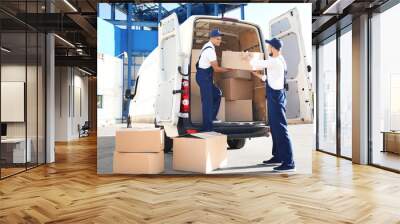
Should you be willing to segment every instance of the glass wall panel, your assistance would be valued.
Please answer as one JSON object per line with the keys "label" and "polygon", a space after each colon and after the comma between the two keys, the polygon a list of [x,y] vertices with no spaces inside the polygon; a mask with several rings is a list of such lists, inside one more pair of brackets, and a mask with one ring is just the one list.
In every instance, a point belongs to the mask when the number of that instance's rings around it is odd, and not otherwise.
{"label": "glass wall panel", "polygon": [[320,44],[318,50],[318,76],[319,80],[318,93],[318,116],[319,120],[318,125],[318,149],[324,151],[332,153],[336,153],[336,37],[332,37],[330,41]]}
{"label": "glass wall panel", "polygon": [[45,47],[46,41],[44,33],[39,33],[38,36],[38,79],[37,77],[38,83],[38,139],[38,165],[45,163],[45,125],[45,96],[46,91],[45,88],[46,87],[45,80],[46,82],[45,75],[46,56]]}
{"label": "glass wall panel", "polygon": [[[26,93],[27,87],[26,83],[27,73],[27,37],[25,28],[20,23],[14,26],[11,18],[4,14],[0,14],[1,24],[1,76],[1,107],[0,105],[1,115],[2,136],[1,145],[1,178],[26,170],[26,162],[30,162],[31,156],[31,151],[27,150],[27,146],[26,103]],[[23,8],[25,3],[19,2],[18,7]]]}
{"label": "glass wall panel", "polygon": [[32,152],[28,155],[31,157],[28,161],[28,168],[32,167],[37,165],[38,149],[37,133],[38,131],[38,106],[37,108],[38,100],[38,90],[37,85],[38,73],[38,69],[37,65],[38,61],[38,51],[37,47],[38,43],[38,37],[37,33],[32,31],[28,31],[27,36],[27,44],[28,51],[27,60],[27,80],[26,84],[27,88],[26,98],[27,108],[26,106],[27,114],[27,150]]}
{"label": "glass wall panel", "polygon": [[342,34],[340,38],[340,109],[341,145],[340,147],[341,155],[350,158],[352,157],[352,36],[351,27],[349,27],[350,30]]}
{"label": "glass wall panel", "polygon": [[398,42],[400,38],[400,33],[395,28],[400,20],[400,4],[399,4],[380,14],[374,15],[371,20],[372,38],[372,50],[371,54],[372,60],[371,95],[371,109],[370,113],[371,119],[372,155],[372,163],[378,165],[386,167],[391,169],[400,170],[400,102],[399,98],[400,94],[400,64],[398,60],[398,55],[400,51],[400,46]]}
{"label": "glass wall panel", "polygon": [[[45,64],[46,57],[45,46],[46,42],[45,35],[31,26],[20,21],[27,21],[27,13],[41,13],[45,12],[45,1],[9,1],[5,0],[0,2],[0,7],[4,10],[0,12],[0,37],[1,55],[0,59],[1,103],[0,107],[1,115],[1,133],[2,137],[0,147],[0,178],[4,178],[11,175],[36,166],[45,162],[45,68]],[[32,19],[39,18],[33,15]]]}

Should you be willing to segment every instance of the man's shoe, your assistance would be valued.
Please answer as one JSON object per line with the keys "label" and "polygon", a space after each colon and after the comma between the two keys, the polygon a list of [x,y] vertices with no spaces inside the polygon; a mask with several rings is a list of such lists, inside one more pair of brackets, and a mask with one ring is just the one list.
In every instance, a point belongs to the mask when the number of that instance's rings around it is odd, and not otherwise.
{"label": "man's shoe", "polygon": [[275,157],[272,157],[271,159],[263,161],[263,164],[268,165],[281,165],[282,161],[281,161]]}
{"label": "man's shoe", "polygon": [[213,123],[222,123],[222,121],[220,120],[214,120]]}
{"label": "man's shoe", "polygon": [[278,172],[292,172],[296,171],[294,163],[289,165],[284,163],[283,162],[280,166],[276,167],[273,168],[273,171]]}

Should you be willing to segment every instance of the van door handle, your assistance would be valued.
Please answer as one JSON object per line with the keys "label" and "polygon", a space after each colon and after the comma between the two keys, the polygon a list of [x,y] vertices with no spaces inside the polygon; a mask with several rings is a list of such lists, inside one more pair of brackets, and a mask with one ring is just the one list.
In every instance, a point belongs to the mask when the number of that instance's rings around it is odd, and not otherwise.
{"label": "van door handle", "polygon": [[180,75],[184,76],[188,76],[188,74],[184,74],[182,71],[182,67],[180,66],[178,66],[178,71]]}
{"label": "van door handle", "polygon": [[177,94],[182,93],[184,92],[181,90],[173,90],[173,94]]}

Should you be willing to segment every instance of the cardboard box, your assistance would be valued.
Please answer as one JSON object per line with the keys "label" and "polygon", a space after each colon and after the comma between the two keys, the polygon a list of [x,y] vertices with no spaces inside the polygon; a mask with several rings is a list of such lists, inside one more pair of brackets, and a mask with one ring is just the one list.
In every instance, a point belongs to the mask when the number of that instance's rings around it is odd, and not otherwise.
{"label": "cardboard box", "polygon": [[[199,96],[192,95],[191,100],[191,121],[195,123],[202,123],[202,110],[201,97]],[[225,98],[223,97],[221,97],[221,101],[219,111],[217,115],[217,119],[223,121],[225,121]]]}
{"label": "cardboard box", "polygon": [[241,70],[247,70],[251,71],[252,70],[256,70],[250,64],[250,60],[253,58],[262,59],[264,58],[264,54],[259,52],[248,52],[251,56],[250,55],[250,59],[246,57],[246,53],[244,52],[223,51],[222,54],[222,64],[221,66],[223,67]]}
{"label": "cardboard box", "polygon": [[248,80],[230,78],[228,79],[222,79],[220,82],[221,89],[226,100],[245,100],[252,99],[253,95],[253,82]]}
{"label": "cardboard box", "polygon": [[[191,89],[191,95],[201,96],[200,90],[200,88],[196,80],[196,73],[191,73],[190,81],[191,85],[190,87]],[[214,79],[214,83],[218,86],[219,80],[221,80],[221,74],[219,73],[214,73],[213,78]]]}
{"label": "cardboard box", "polygon": [[253,114],[254,120],[259,121],[266,121],[267,117],[267,113],[266,115],[267,110],[265,89],[265,85],[263,86],[255,87],[253,91],[253,110],[254,108]]}
{"label": "cardboard box", "polygon": [[191,87],[190,85],[191,91],[191,96],[200,96],[200,88],[196,80],[196,73],[191,73],[191,78],[190,76],[191,81],[190,81],[191,83]]}
{"label": "cardboard box", "polygon": [[229,78],[233,78],[242,79],[251,80],[252,78],[252,74],[251,76],[250,71],[240,70],[235,70],[233,71],[232,71],[224,73],[221,74],[221,77],[225,79]]}
{"label": "cardboard box", "polygon": [[241,121],[253,121],[253,119],[252,100],[237,100],[233,101],[226,101],[226,121],[238,122]]}
{"label": "cardboard box", "polygon": [[119,152],[115,151],[113,161],[113,172],[121,174],[158,174],[164,171],[164,152],[150,153],[131,153]]}
{"label": "cardboard box", "polygon": [[127,128],[121,129],[116,131],[115,142],[116,152],[135,152],[139,153],[146,152],[159,152],[163,151],[164,145],[164,130],[157,128]]}
{"label": "cardboard box", "polygon": [[191,61],[191,73],[196,73],[196,64],[199,58],[201,51],[200,49],[194,49],[192,50]]}
{"label": "cardboard box", "polygon": [[198,133],[190,135],[183,137],[178,137],[173,139],[173,169],[177,170],[195,172],[204,173],[208,173],[215,169],[223,167],[227,165],[227,136],[225,135],[214,132],[207,132],[205,133]]}
{"label": "cardboard box", "polygon": [[399,154],[400,154],[400,133],[393,132],[395,133],[384,133],[385,137],[385,151],[394,153]]}
{"label": "cardboard box", "polygon": [[246,30],[239,33],[239,40],[240,46],[242,51],[259,51],[260,49],[260,42],[258,32],[257,34],[256,30]]}

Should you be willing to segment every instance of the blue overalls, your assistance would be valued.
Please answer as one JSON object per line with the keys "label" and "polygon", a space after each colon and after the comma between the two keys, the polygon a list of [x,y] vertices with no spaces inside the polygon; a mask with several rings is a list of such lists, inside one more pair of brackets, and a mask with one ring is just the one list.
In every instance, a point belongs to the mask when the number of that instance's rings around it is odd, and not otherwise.
{"label": "blue overalls", "polygon": [[268,115],[271,134],[273,142],[272,153],[273,157],[279,159],[283,164],[290,165],[294,165],[292,147],[287,128],[286,113],[286,94],[285,89],[278,90],[272,89],[266,81],[266,86],[268,110]]}
{"label": "blue overalls", "polygon": [[[202,105],[202,110],[203,124],[202,131],[206,132],[213,130],[213,120],[215,120],[219,109],[221,98],[221,92],[219,88],[214,85],[213,80],[213,69],[211,66],[206,69],[199,68],[198,63],[196,65],[197,72],[196,70],[196,80],[200,88],[201,99]],[[208,48],[212,48],[209,46],[204,48],[200,54],[199,60],[202,52]]]}

